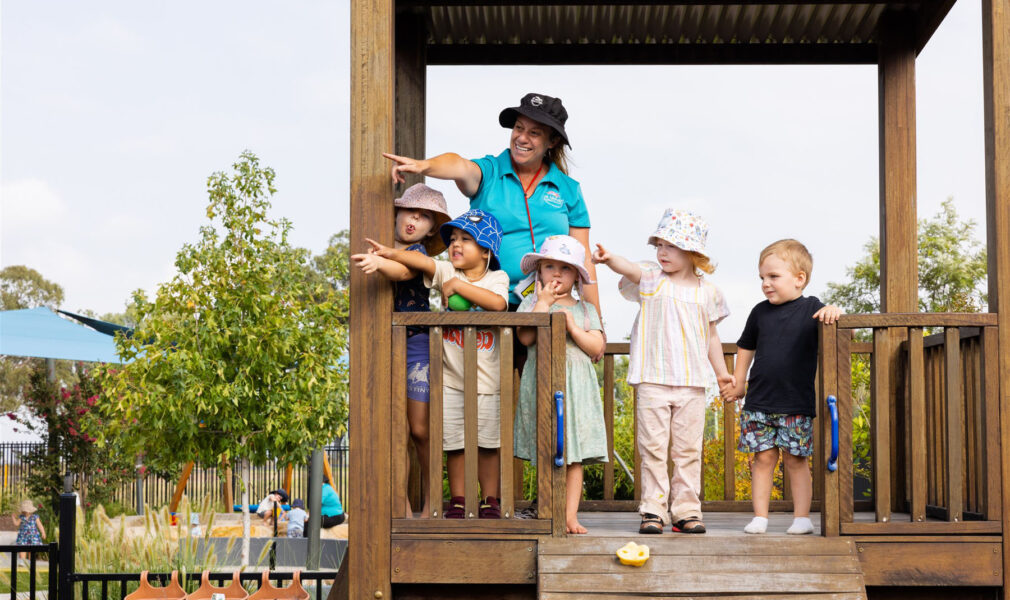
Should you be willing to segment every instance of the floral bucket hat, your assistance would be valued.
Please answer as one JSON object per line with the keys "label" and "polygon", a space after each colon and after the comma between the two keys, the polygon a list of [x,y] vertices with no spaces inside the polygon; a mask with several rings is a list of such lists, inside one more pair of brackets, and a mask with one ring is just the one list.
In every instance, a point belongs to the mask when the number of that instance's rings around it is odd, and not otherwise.
{"label": "floral bucket hat", "polygon": [[38,510],[36,508],[31,500],[25,500],[20,503],[20,512],[29,514],[34,513]]}
{"label": "floral bucket hat", "polygon": [[490,250],[489,270],[500,270],[500,265],[498,257],[502,235],[502,228],[498,220],[491,214],[479,209],[471,209],[452,220],[442,225],[439,230],[442,240],[448,247],[452,229],[459,229],[471,235],[480,247]]}
{"label": "floral bucket hat", "polygon": [[[407,188],[401,197],[394,199],[394,207],[427,210],[431,212],[435,220],[432,233],[439,231],[440,227],[451,219],[444,196],[442,193],[422,183],[418,183]],[[436,256],[445,250],[446,246],[439,235],[431,235],[423,241],[428,256]]]}
{"label": "floral bucket hat", "polygon": [[649,238],[649,243],[654,244],[657,239],[663,240],[685,251],[692,252],[705,255],[705,249],[708,233],[708,224],[700,217],[693,212],[677,209],[666,209],[656,229]]}
{"label": "floral bucket hat", "polygon": [[591,279],[588,271],[585,266],[585,248],[579,241],[568,235],[554,235],[546,238],[542,244],[539,251],[525,254],[521,259],[520,268],[524,274],[528,274],[536,270],[540,259],[547,259],[555,260],[572,265],[577,269],[581,283],[589,285],[594,283]]}

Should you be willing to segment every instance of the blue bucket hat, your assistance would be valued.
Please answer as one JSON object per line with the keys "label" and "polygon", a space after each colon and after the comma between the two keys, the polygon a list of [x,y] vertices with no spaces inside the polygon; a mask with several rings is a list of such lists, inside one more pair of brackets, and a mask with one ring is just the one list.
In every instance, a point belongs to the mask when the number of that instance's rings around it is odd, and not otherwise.
{"label": "blue bucket hat", "polygon": [[478,245],[490,251],[490,262],[489,269],[494,270],[500,269],[500,264],[498,258],[502,235],[502,229],[498,220],[491,214],[479,209],[471,209],[452,220],[442,225],[439,230],[441,238],[448,247],[452,229],[459,229],[471,235]]}

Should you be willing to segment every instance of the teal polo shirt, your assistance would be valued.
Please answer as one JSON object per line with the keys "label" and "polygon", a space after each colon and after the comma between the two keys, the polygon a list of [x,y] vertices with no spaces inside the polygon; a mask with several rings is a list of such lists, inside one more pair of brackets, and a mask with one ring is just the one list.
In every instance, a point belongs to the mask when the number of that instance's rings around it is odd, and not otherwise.
{"label": "teal polo shirt", "polygon": [[[489,155],[472,161],[482,170],[482,180],[476,193],[470,200],[470,209],[478,208],[493,214],[501,223],[503,234],[499,256],[502,269],[508,273],[511,289],[523,276],[520,267],[520,259],[527,253],[536,251],[545,239],[552,235],[569,234],[569,227],[590,228],[590,221],[579,183],[565,174],[552,163],[529,199],[529,209],[533,227],[533,234],[537,247],[533,246],[522,185],[512,166],[509,149],[507,149],[497,156]],[[511,292],[509,302],[516,303],[522,299]]]}

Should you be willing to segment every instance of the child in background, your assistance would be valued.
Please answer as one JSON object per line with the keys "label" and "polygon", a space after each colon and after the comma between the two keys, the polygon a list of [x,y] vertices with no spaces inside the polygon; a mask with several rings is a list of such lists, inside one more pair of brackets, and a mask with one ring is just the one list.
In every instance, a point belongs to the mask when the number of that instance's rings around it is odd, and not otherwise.
{"label": "child in background", "polygon": [[[12,517],[14,524],[18,527],[18,531],[15,543],[17,545],[42,545],[46,535],[44,527],[36,513],[37,510],[31,500],[23,500],[20,504],[20,514]],[[28,552],[21,552],[18,557],[23,561],[27,559]]]}
{"label": "child in background", "polygon": [[[425,285],[442,293],[443,306],[448,306],[448,298],[457,293],[473,306],[472,310],[503,311],[507,309],[509,275],[501,270],[497,256],[501,240],[501,227],[494,215],[478,209],[473,209],[440,227],[439,233],[448,247],[449,261],[438,261],[418,253],[389,248],[366,238],[375,254],[400,263],[423,274]],[[479,510],[479,518],[500,518],[499,485],[500,406],[499,389],[499,328],[477,330],[478,402],[478,475],[482,500]],[[464,483],[463,371],[464,365],[463,330],[456,328],[444,328],[443,333],[444,370],[443,375],[443,447],[447,454],[447,468],[451,499],[444,518],[465,518]]]}
{"label": "child in background", "polygon": [[[440,255],[446,245],[437,233],[439,227],[450,219],[443,194],[423,184],[415,184],[407,189],[400,198],[394,199],[395,213],[394,248],[432,256]],[[426,482],[428,473],[429,369],[429,337],[427,327],[407,327],[406,361],[407,421],[420,466],[422,495],[428,488]],[[430,311],[428,290],[420,273],[398,262],[384,258],[371,250],[366,254],[356,254],[350,258],[366,273],[378,272],[395,283],[394,308],[395,312],[426,312]],[[429,515],[429,503],[426,497],[421,510],[422,519]],[[407,515],[412,516],[408,500]]]}
{"label": "child in background", "polygon": [[269,526],[273,524],[275,518],[279,517],[284,512],[282,505],[288,502],[289,497],[287,493],[284,489],[277,489],[270,492],[261,500],[256,509],[256,513],[262,520],[264,525]]}
{"label": "child in background", "polygon": [[[517,312],[564,312],[566,320],[566,373],[565,424],[566,496],[567,534],[583,534],[588,532],[578,521],[577,514],[583,490],[583,464],[608,462],[606,429],[595,368],[590,357],[601,353],[605,345],[600,319],[594,306],[584,301],[581,294],[581,285],[593,283],[585,266],[585,249],[579,241],[567,234],[547,237],[538,252],[524,255],[520,264],[523,274],[537,272],[535,292],[524,299]],[[529,354],[522,373],[515,423],[514,451],[516,456],[536,464],[537,425],[536,420],[536,328],[522,327],[517,330],[518,341],[529,347]],[[578,301],[571,293],[577,282],[580,292]]]}
{"label": "child in background", "polygon": [[[720,386],[734,382],[726,367],[716,325],[729,314],[723,294],[701,276],[715,271],[704,251],[708,232],[707,223],[689,211],[667,209],[648,242],[656,248],[657,262],[633,263],[598,246],[592,260],[606,265],[623,276],[619,284],[622,296],[641,305],[631,333],[628,381],[638,391],[636,409],[638,444],[642,469],[641,521],[639,533],[660,534],[665,523],[672,523],[673,532],[704,533],[700,497],[702,466],[701,462],[706,394],[713,369]],[[673,476],[668,479],[667,456],[674,462]]]}
{"label": "child in background", "polygon": [[824,305],[818,298],[801,296],[812,271],[812,258],[805,246],[796,240],[784,239],[769,245],[760,253],[759,270],[762,290],[767,299],[752,309],[739,340],[735,376],[737,383],[722,389],[722,397],[729,402],[744,396],[744,382],[753,359],[744,407],[740,415],[739,451],[754,453],[752,465],[752,499],[755,516],[745,528],[745,533],[758,534],[766,532],[773,475],[780,453],[788,473],[794,506],[794,520],[787,534],[810,534],[814,530],[809,514],[812,495],[812,484],[808,461],[813,451],[812,437],[815,412],[815,377],[817,365],[818,320],[825,323],[834,323],[842,313],[838,307]]}
{"label": "child in background", "polygon": [[291,510],[281,517],[281,520],[286,520],[288,524],[287,531],[287,537],[292,538],[297,538],[304,537],[304,525],[308,518],[308,514],[304,509],[304,501],[299,498],[292,501]]}

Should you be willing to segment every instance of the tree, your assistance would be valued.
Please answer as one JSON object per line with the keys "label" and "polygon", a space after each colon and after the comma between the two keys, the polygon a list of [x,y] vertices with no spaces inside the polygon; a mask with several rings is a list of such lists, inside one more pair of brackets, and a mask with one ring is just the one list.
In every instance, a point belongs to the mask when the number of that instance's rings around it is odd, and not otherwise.
{"label": "tree", "polygon": [[[62,304],[65,293],[60,285],[44,278],[38,271],[23,265],[7,266],[0,271],[0,310],[15,310],[46,306],[54,310]],[[17,411],[23,404],[32,369],[41,369],[45,359],[11,356],[0,356],[0,411]],[[72,383],[73,377],[69,361],[58,361],[56,375],[58,379]]]}
{"label": "tree", "polygon": [[[274,192],[274,170],[260,167],[255,154],[244,152],[229,174],[218,172],[208,178],[208,224],[201,228],[198,242],[184,245],[176,257],[177,276],[159,287],[152,301],[141,290],[134,294],[139,324],[132,338],[116,337],[120,355],[129,362],[117,372],[107,372],[105,384],[110,397],[106,405],[111,421],[129,424],[124,428],[109,428],[104,437],[125,436],[137,452],[145,452],[145,462],[164,471],[190,460],[215,465],[222,457],[248,464],[305,461],[311,451],[334,439],[346,424],[347,362],[339,359],[346,350],[347,296],[313,274],[309,252],[289,245],[290,222],[268,219],[269,198]],[[245,509],[243,555],[248,558],[248,512]],[[243,505],[248,506],[248,493],[243,486]]]}

